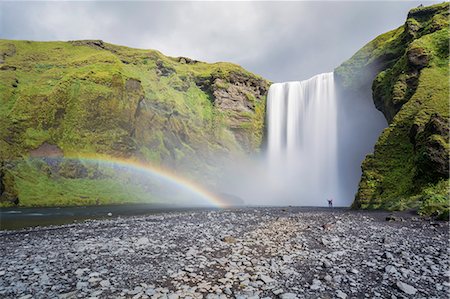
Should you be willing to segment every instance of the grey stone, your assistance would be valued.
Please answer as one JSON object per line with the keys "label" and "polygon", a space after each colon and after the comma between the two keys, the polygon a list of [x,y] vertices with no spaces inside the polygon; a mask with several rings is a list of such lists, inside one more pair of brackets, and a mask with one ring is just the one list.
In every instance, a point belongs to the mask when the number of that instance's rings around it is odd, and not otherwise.
{"label": "grey stone", "polygon": [[279,298],[282,299],[296,299],[298,298],[296,294],[292,293],[284,293],[280,295]]}
{"label": "grey stone", "polygon": [[396,284],[398,288],[402,291],[407,294],[412,295],[416,294],[417,290],[417,289],[410,285],[402,282],[400,281],[399,280]]}
{"label": "grey stone", "polygon": [[141,246],[148,245],[150,242],[148,238],[146,237],[142,237],[138,239],[135,244],[137,246]]}
{"label": "grey stone", "polygon": [[393,266],[391,265],[389,265],[385,267],[385,272],[389,274],[397,273],[397,269]]}
{"label": "grey stone", "polygon": [[100,286],[104,288],[109,288],[111,285],[109,280],[103,280],[101,281],[100,282]]}
{"label": "grey stone", "polygon": [[58,298],[61,299],[73,299],[77,297],[77,291],[71,291],[73,292],[63,293],[58,295]]}
{"label": "grey stone", "polygon": [[266,275],[262,275],[261,273],[260,278],[265,284],[269,284],[275,282],[277,282],[269,276]]}

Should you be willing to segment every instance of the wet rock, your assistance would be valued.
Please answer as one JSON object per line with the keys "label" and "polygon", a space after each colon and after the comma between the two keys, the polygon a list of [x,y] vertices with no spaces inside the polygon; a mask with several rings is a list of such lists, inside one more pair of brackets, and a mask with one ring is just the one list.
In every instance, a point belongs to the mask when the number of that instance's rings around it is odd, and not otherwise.
{"label": "wet rock", "polygon": [[390,215],[386,217],[386,221],[400,221],[403,220],[399,217],[397,217],[393,215]]}

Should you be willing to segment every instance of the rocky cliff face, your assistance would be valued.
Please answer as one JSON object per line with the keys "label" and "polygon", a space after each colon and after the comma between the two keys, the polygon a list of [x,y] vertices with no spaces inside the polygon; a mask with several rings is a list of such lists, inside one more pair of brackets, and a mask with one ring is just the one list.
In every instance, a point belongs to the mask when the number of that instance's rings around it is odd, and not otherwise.
{"label": "rocky cliff face", "polygon": [[362,94],[371,84],[373,100],[377,108],[382,111],[389,123],[389,127],[380,135],[373,154],[367,156],[362,166],[363,173],[353,207],[363,208],[384,208],[395,209],[418,208],[422,211],[431,211],[448,215],[448,173],[449,153],[448,149],[449,113],[448,105],[449,93],[448,69],[449,47],[449,31],[448,27],[449,3],[445,3],[426,7],[420,7],[410,11],[407,20],[403,26],[378,37],[365,46],[350,59],[335,70],[337,81],[348,95]]}
{"label": "rocky cliff face", "polygon": [[[59,184],[59,178],[83,179],[84,172],[73,165],[49,168],[50,172],[29,162],[29,158],[48,157],[58,152],[57,157],[98,154],[115,157],[131,158],[157,165],[166,166],[181,172],[191,169],[186,175],[201,178],[213,177],[216,170],[218,157],[228,157],[258,151],[262,139],[265,98],[269,82],[231,63],[216,63],[210,64],[181,57],[177,58],[167,57],[156,51],[133,49],[114,45],[95,40],[66,42],[36,42],[0,40],[0,160],[3,164],[2,171],[2,200],[9,201],[18,199],[26,206],[28,201],[37,204],[38,198],[30,200],[31,192],[39,193],[38,184],[33,184],[32,180],[40,182],[43,195],[46,188],[50,195],[52,188]],[[61,194],[55,201],[64,199]]]}

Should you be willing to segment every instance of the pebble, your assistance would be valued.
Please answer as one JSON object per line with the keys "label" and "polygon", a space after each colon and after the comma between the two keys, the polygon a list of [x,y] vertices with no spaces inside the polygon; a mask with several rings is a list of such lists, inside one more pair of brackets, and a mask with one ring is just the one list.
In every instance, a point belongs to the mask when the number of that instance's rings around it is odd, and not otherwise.
{"label": "pebble", "polygon": [[101,281],[100,282],[100,286],[104,288],[109,288],[111,285],[109,280],[103,280]]}
{"label": "pebble", "polygon": [[[284,209],[266,208],[185,211],[141,216],[93,220],[47,230],[39,228],[31,229],[25,233],[0,232],[2,243],[2,258],[0,262],[0,298],[18,298],[32,294],[35,298],[45,293],[47,297],[62,299],[96,297],[114,298],[217,299],[236,298],[255,299],[272,297],[285,298],[354,298],[367,293],[366,297],[399,298],[420,292],[432,298],[445,298],[450,288],[448,281],[450,274],[447,248],[448,232],[444,226],[434,227],[415,221],[386,222],[378,213],[362,212],[355,213],[349,210],[306,210],[293,207]],[[323,223],[334,224],[324,229]],[[404,284],[400,279],[415,285]]]}
{"label": "pebble", "polygon": [[276,281],[269,276],[261,274],[260,277],[260,278],[265,284],[269,284],[274,282]]}
{"label": "pebble", "polygon": [[398,281],[396,285],[402,291],[407,294],[412,295],[416,294],[417,290],[417,289],[410,285],[402,282],[400,281]]}
{"label": "pebble", "polygon": [[321,288],[321,284],[322,284],[320,280],[316,279],[314,279],[310,287],[311,290],[317,290]]}
{"label": "pebble", "polygon": [[284,293],[280,295],[280,299],[296,299],[298,298],[296,294],[292,293]]}
{"label": "pebble", "polygon": [[150,243],[148,238],[146,237],[142,237],[138,239],[136,243],[137,246],[148,245]]}
{"label": "pebble", "polygon": [[347,298],[347,294],[341,291],[342,290],[337,290],[336,293],[336,297],[341,299],[345,299]]}

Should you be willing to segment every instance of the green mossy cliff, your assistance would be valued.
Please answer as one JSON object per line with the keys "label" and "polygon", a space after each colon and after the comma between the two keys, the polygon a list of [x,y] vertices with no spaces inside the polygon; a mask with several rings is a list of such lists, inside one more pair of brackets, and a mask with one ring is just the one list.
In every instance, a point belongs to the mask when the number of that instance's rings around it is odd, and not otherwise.
{"label": "green mossy cliff", "polygon": [[379,36],[365,46],[352,57],[335,70],[337,82],[348,96],[364,96],[371,85],[373,100],[376,106],[385,116],[390,126],[382,132],[375,146],[374,153],[367,156],[362,165],[362,176],[353,206],[357,208],[380,208],[398,210],[413,208],[424,214],[437,214],[442,217],[448,217],[449,197],[448,181],[449,147],[449,2],[436,5],[412,9],[408,15],[407,20],[403,26]]}
{"label": "green mossy cliff", "polygon": [[124,158],[131,158],[183,172],[188,169],[186,175],[207,180],[218,168],[218,157],[229,157],[258,151],[262,139],[264,122],[265,97],[270,83],[232,63],[206,63],[182,57],[168,57],[155,50],[142,50],[113,45],[97,40],[62,42],[41,42],[0,40],[0,199],[4,202],[16,202],[23,206],[40,205],[88,204],[94,202],[123,202],[132,197],[139,198],[140,194],[126,194],[117,190],[108,190],[111,178],[95,174],[95,167],[75,160],[67,165],[52,166],[48,161],[30,161],[49,156],[60,158],[95,154]]}

